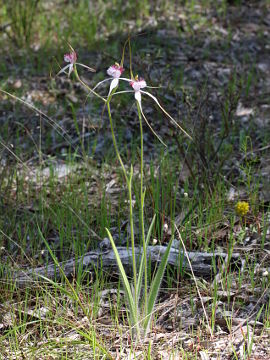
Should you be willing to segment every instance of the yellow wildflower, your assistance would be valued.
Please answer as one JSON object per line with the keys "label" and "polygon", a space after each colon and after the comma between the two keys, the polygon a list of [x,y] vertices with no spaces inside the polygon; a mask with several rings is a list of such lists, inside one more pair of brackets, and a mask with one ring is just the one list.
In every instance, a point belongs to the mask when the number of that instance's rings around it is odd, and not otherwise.
{"label": "yellow wildflower", "polygon": [[235,210],[237,214],[238,215],[240,216],[244,216],[248,213],[249,209],[249,203],[244,201],[240,201],[236,203]]}

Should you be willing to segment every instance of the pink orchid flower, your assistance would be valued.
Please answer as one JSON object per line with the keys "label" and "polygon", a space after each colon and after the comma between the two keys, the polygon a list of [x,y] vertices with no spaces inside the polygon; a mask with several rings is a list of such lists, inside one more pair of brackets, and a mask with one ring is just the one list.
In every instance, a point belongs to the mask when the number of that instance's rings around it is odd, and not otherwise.
{"label": "pink orchid flower", "polygon": [[77,55],[75,51],[73,49],[71,52],[64,55],[64,61],[70,64],[67,65],[59,71],[57,75],[58,75],[64,72],[65,74],[67,69],[68,69],[68,77],[70,77],[70,75],[74,69],[75,64],[76,65],[79,65],[93,72],[95,72],[95,70],[83,64],[77,62]]}
{"label": "pink orchid flower", "polygon": [[[145,121],[151,130],[159,140],[163,144],[166,146],[164,143],[151,126],[146,117],[143,111],[142,106],[142,94],[146,95],[153,99],[158,106],[163,112],[163,113],[167,115],[174,124],[179,128],[191,139],[191,137],[172,117],[166,110],[162,107],[157,98],[147,91],[143,91],[142,89],[147,88],[153,88],[149,87],[144,79],[137,76],[134,78],[131,71],[132,79],[122,78],[121,76],[124,70],[122,66],[122,61],[120,66],[117,62],[116,64],[111,66],[107,70],[107,74],[111,77],[100,82],[95,86],[93,90],[94,90],[103,83],[111,80],[110,90],[109,91],[108,96],[108,100],[112,92],[118,85],[120,80],[128,82],[133,89],[135,93],[135,98],[138,104],[141,113]],[[125,91],[120,91],[112,94],[113,96],[118,94],[132,92],[128,90],[123,90]]]}
{"label": "pink orchid flower", "polygon": [[115,64],[111,66],[107,69],[107,74],[113,78],[120,78],[120,77],[124,71],[124,68],[118,64]]}
{"label": "pink orchid flower", "polygon": [[140,104],[141,102],[141,94],[140,90],[146,87],[147,87],[146,81],[142,78],[138,78],[138,77],[131,81],[130,82],[130,86],[134,89],[135,93],[135,98]]}
{"label": "pink orchid flower", "polygon": [[73,52],[64,55],[64,61],[70,64],[67,65],[58,72],[58,75],[64,72],[68,69],[68,76],[69,78],[73,70],[77,60],[77,55],[75,51],[71,51]]}
{"label": "pink orchid flower", "polygon": [[124,71],[124,69],[121,65],[117,64],[115,64],[111,66],[107,69],[107,75],[108,73],[109,77],[110,75],[112,80],[110,86],[109,95],[111,94],[112,90],[116,88],[117,87],[119,83],[119,79]]}
{"label": "pink orchid flower", "polygon": [[162,140],[159,136],[154,130],[148,121],[143,111],[141,101],[141,93],[145,93],[146,94],[152,98],[159,104],[157,99],[154,96],[147,92],[142,91],[141,89],[148,87],[146,81],[142,78],[138,78],[140,77],[136,76],[135,79],[130,81],[129,83],[131,87],[132,87],[135,93],[135,98],[139,106],[140,111],[143,117],[150,129],[159,140],[162,144],[166,146]]}
{"label": "pink orchid flower", "polygon": [[124,78],[121,77],[121,76],[124,71],[124,70],[123,66],[122,66],[117,63],[114,63],[116,64],[110,66],[107,70],[107,74],[111,77],[99,82],[94,88],[93,90],[94,90],[103,83],[109,81],[111,81],[110,87],[109,91],[108,96],[109,97],[113,90],[113,89],[117,88],[118,84],[119,84],[119,80],[130,81],[130,79]]}
{"label": "pink orchid flower", "polygon": [[149,88],[149,87],[144,79],[137,76],[136,75],[135,79],[130,81],[130,85],[133,89],[135,93],[135,98],[139,106],[139,108],[144,119],[151,130],[159,140],[160,142],[166,146],[164,143],[151,126],[148,121],[143,111],[142,106],[142,98],[141,94],[147,95],[148,96],[154,100],[155,102],[165,115],[167,115],[174,124],[179,128],[191,139],[190,135],[180,126],[166,110],[162,107],[157,98],[147,91],[140,90],[146,87]]}
{"label": "pink orchid flower", "polygon": [[77,55],[75,51],[72,52],[64,55],[64,61],[72,64],[75,64],[77,59]]}

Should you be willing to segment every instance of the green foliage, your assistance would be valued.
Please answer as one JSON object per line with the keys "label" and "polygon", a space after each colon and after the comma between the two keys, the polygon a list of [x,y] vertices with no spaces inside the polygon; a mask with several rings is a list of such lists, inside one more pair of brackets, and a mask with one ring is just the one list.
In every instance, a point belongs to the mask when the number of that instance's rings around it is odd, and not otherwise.
{"label": "green foliage", "polygon": [[10,24],[11,32],[10,36],[17,46],[29,46],[33,39],[34,31],[33,25],[37,16],[39,0],[9,0],[6,5],[6,10],[7,14],[10,19],[11,23]]}

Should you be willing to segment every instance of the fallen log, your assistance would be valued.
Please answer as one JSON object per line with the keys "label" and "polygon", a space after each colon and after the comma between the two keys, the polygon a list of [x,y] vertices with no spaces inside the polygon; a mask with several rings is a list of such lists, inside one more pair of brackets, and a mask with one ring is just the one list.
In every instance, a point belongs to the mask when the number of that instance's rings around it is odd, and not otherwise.
{"label": "fallen log", "polygon": [[[117,272],[117,264],[113,249],[103,251],[99,250],[89,252],[77,259],[72,258],[59,264],[67,277],[68,277],[76,273],[76,269],[81,267],[85,270],[93,269],[98,266],[104,268],[114,268]],[[34,282],[44,281],[43,276],[52,280],[59,280],[61,277],[61,273],[58,267],[53,263],[52,263],[45,266],[33,268],[32,269],[16,271],[10,274],[11,279],[15,282],[18,287],[24,287],[28,285],[33,285]],[[213,263],[218,264],[218,260],[222,263],[227,260],[228,257],[226,253],[218,252],[214,253],[194,252],[188,252],[188,255],[191,262],[194,273],[200,276],[209,276],[213,271]],[[168,260],[168,264],[174,266],[180,266],[186,271],[190,271],[186,256],[183,251],[176,248],[171,248]],[[147,253],[152,264],[158,263],[161,259],[166,249],[166,246],[148,246]],[[123,265],[127,271],[131,268],[132,263],[131,256],[131,248],[127,250],[127,247],[117,247]],[[231,262],[236,263],[241,263],[240,254],[235,253],[231,255]],[[142,249],[139,247],[135,247],[135,253],[137,258],[141,256]]]}

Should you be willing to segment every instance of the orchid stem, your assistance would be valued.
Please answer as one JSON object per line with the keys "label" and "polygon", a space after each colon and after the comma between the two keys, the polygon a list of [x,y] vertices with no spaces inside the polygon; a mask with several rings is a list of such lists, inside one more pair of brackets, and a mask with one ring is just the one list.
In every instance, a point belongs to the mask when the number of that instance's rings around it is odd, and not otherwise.
{"label": "orchid stem", "polygon": [[132,251],[132,256],[134,284],[134,299],[136,311],[137,314],[138,308],[137,285],[137,270],[136,261],[135,250],[134,227],[133,219],[132,196],[132,185],[133,169],[131,166],[131,170],[130,177],[128,177],[127,172],[124,165],[119,152],[114,132],[112,119],[110,107],[110,103],[108,100],[106,104],[107,105],[107,109],[110,123],[112,138],[115,151],[118,159],[122,168],[126,182],[128,187],[129,198],[130,228],[131,241]]}
{"label": "orchid stem", "polygon": [[142,244],[143,242],[144,270],[145,274],[144,275],[144,287],[145,314],[147,311],[147,293],[148,289],[147,268],[147,252],[145,240],[144,218],[144,193],[143,186],[144,174],[143,170],[144,166],[143,167],[144,161],[144,146],[142,118],[142,116],[139,104],[137,103],[137,108],[140,126],[140,138],[141,142],[140,151],[141,152],[140,157],[141,182],[140,183],[140,216],[141,226]]}

